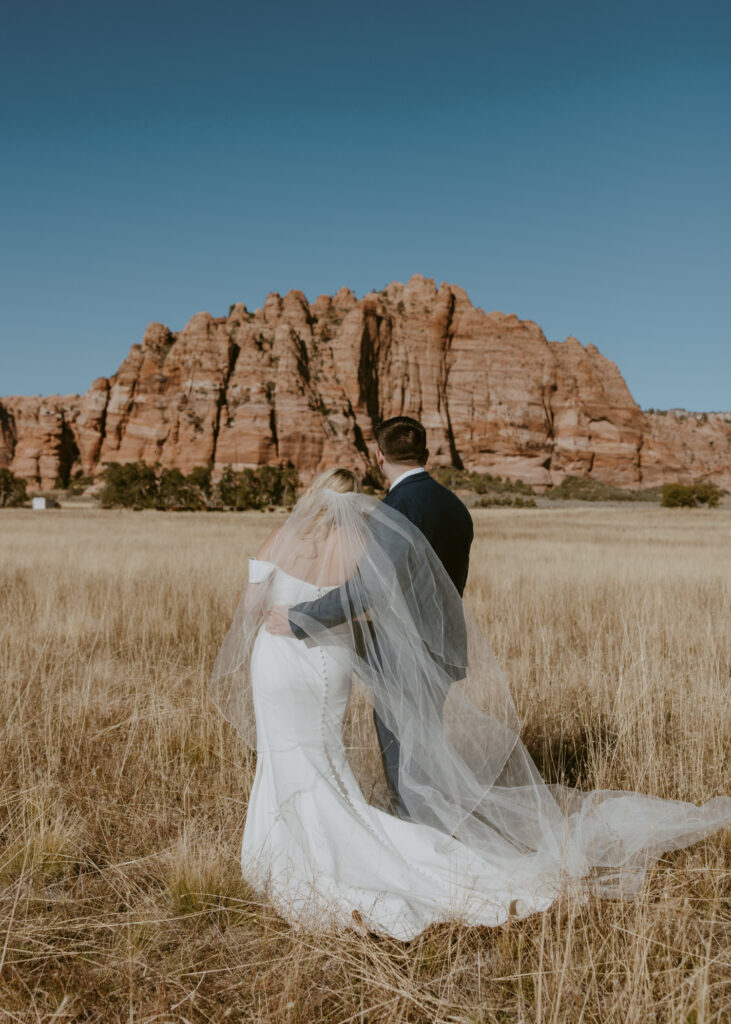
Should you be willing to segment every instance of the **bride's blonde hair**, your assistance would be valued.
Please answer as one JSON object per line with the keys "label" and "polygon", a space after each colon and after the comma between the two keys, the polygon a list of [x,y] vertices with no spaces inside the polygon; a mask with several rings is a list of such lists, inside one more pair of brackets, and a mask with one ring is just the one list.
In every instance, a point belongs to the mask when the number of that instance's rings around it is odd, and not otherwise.
{"label": "bride's blonde hair", "polygon": [[309,495],[318,490],[326,488],[338,493],[362,492],[361,483],[357,476],[350,470],[338,467],[333,469],[329,469],[321,472],[314,477],[302,496]]}
{"label": "bride's blonde hair", "polygon": [[[358,477],[349,469],[339,467],[319,472],[313,479],[301,496],[300,500],[305,499],[319,491],[326,490],[341,494],[354,493],[362,493],[362,488]],[[336,520],[333,510],[323,506],[318,509],[314,514],[309,525],[305,526],[302,536],[316,543],[326,539]]]}

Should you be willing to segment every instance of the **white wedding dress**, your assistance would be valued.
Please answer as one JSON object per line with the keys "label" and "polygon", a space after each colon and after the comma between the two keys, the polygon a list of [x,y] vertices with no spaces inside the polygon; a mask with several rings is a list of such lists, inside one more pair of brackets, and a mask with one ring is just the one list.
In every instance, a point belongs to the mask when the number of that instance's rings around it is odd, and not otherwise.
{"label": "white wedding dress", "polygon": [[[505,678],[489,645],[428,541],[414,524],[373,497],[321,489],[305,495],[249,565],[249,582],[213,666],[210,699],[258,755],[240,855],[244,877],[295,926],[332,930],[353,927],[409,941],[434,922],[453,920],[490,926],[548,908],[561,892],[612,897],[638,894],[650,864],[668,851],[680,849],[731,823],[731,798],[717,795],[700,805],[638,793],[609,790],[584,791],[544,782],[520,736],[520,724]],[[353,703],[355,731],[344,730],[352,686],[398,742],[398,792],[403,818],[382,810],[366,799],[358,780],[385,779],[376,746],[361,731],[370,724]],[[267,632],[266,617],[274,606],[287,606],[290,625],[299,638]]]}
{"label": "white wedding dress", "polygon": [[[257,891],[265,892],[290,923],[331,929],[358,925],[357,911],[366,929],[408,941],[433,922],[458,919],[474,925],[499,925],[511,912],[521,917],[549,906],[559,893],[558,880],[547,875],[543,857],[518,858],[516,865],[489,863],[459,841],[430,826],[400,819],[367,804],[351,769],[342,739],[343,722],[350,694],[351,676],[323,647],[309,646],[293,638],[269,634],[262,626],[255,641],[251,659],[251,675],[257,734],[257,767],[247,812],[241,855],[243,876]],[[267,561],[249,559],[249,581],[261,583],[274,573],[272,602],[289,605],[319,597],[327,590],[293,577]]]}

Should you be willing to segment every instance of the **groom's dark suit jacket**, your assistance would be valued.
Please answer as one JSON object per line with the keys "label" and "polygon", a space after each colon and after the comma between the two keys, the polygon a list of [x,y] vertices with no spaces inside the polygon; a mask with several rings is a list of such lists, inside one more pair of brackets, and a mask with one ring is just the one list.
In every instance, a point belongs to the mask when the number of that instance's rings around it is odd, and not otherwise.
{"label": "groom's dark suit jacket", "polygon": [[425,536],[438,556],[461,596],[464,591],[468,572],[470,547],[473,539],[473,523],[469,511],[456,495],[433,479],[427,471],[407,477],[390,490],[384,499],[384,503],[400,512],[416,526]]}

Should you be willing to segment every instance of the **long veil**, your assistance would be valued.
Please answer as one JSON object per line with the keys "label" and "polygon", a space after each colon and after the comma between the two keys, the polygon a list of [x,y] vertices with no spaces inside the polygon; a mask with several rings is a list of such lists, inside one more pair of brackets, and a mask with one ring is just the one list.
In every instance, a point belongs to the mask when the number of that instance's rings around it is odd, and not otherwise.
{"label": "long veil", "polygon": [[[403,815],[461,841],[491,864],[518,864],[524,858],[562,884],[591,877],[595,893],[610,896],[637,891],[650,861],[667,851],[688,845],[731,822],[731,798],[718,796],[701,806],[622,791],[599,790],[590,792],[545,783],[520,738],[520,725],[507,683],[490,646],[427,540],[406,517],[370,496],[321,488],[302,498],[270,543],[265,559],[286,574],[313,585],[313,599],[290,609],[290,620],[301,643],[326,649],[353,678],[353,700],[368,704],[398,743],[398,791]],[[252,648],[273,598],[269,579],[247,587],[215,663],[210,686],[210,698],[253,748],[257,744],[249,666]],[[360,744],[350,738],[348,752],[356,769]]]}

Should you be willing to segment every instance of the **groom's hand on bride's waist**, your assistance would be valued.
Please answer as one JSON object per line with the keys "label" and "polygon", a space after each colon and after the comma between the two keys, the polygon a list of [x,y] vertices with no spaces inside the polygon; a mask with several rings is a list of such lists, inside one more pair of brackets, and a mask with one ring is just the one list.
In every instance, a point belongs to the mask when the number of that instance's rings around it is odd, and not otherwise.
{"label": "groom's hand on bride's waist", "polygon": [[290,636],[294,636],[289,621],[289,615],[290,607],[282,605],[274,605],[269,610],[265,619],[265,627],[268,632],[275,635]]}

